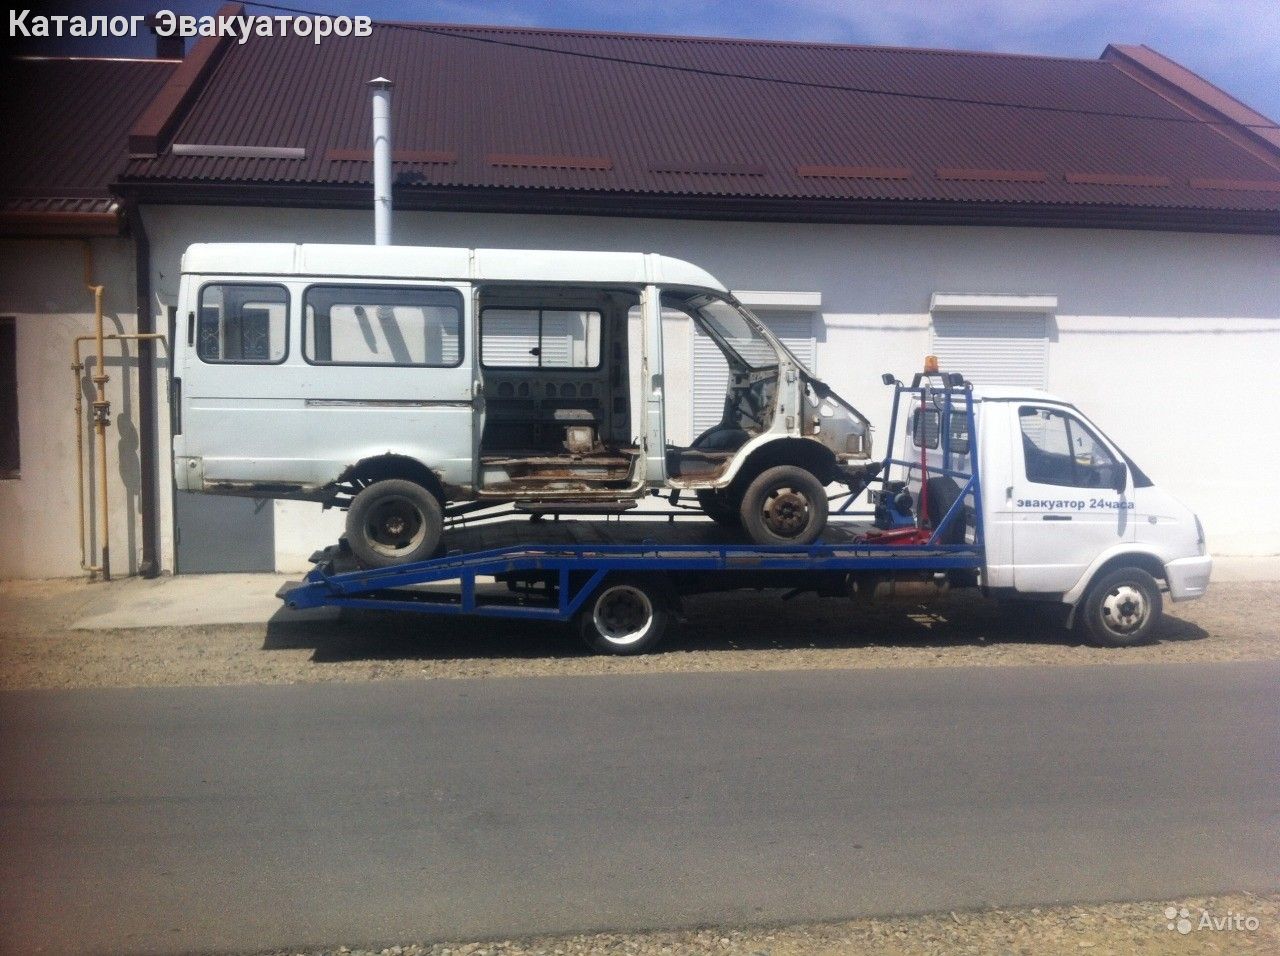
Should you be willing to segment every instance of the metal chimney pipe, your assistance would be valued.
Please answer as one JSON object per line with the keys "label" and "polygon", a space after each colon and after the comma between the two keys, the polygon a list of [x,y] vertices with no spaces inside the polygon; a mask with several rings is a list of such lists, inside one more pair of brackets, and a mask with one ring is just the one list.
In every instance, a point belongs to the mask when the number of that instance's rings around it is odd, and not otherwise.
{"label": "metal chimney pipe", "polygon": [[374,202],[375,245],[389,245],[392,241],[392,212],[391,189],[392,181],[390,99],[393,83],[383,76],[370,80],[368,85],[372,87]]}

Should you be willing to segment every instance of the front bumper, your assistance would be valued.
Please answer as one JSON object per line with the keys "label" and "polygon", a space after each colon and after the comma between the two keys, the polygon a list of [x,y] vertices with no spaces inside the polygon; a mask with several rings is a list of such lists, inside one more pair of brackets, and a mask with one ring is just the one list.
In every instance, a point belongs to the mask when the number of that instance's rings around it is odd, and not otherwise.
{"label": "front bumper", "polygon": [[1165,568],[1170,596],[1173,601],[1182,601],[1201,597],[1206,593],[1212,568],[1212,558],[1207,555],[1172,560],[1166,563]]}

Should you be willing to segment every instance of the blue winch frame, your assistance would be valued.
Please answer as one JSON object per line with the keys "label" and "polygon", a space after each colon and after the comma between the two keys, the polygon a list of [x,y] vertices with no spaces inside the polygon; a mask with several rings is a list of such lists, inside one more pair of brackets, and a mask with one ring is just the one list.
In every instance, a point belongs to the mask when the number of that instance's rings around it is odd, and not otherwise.
{"label": "blue winch frame", "polygon": [[[489,550],[449,555],[394,567],[337,572],[329,560],[319,560],[303,582],[281,588],[280,596],[290,608],[344,607],[440,614],[560,621],[570,621],[608,575],[617,573],[750,572],[772,571],[862,573],[976,571],[984,567],[983,525],[975,414],[971,388],[937,376],[917,375],[910,387],[896,381],[887,450],[876,482],[887,483],[894,467],[919,470],[921,464],[892,456],[904,396],[938,409],[942,466],[929,463],[930,474],[946,476],[962,484],[960,493],[924,544],[877,544],[874,540],[792,546],[764,546],[753,544],[669,544],[648,540],[635,544],[521,544]],[[525,574],[556,583],[554,603],[486,602],[477,599],[477,578]],[[967,471],[950,467],[952,438],[951,415],[962,406],[969,444]],[[963,518],[966,501],[971,502],[975,529],[973,542],[943,544],[948,529]],[[456,581],[456,590],[412,590],[416,586]],[[835,514],[865,514],[848,511],[853,496]],[[529,523],[530,534],[536,533],[538,523]]]}

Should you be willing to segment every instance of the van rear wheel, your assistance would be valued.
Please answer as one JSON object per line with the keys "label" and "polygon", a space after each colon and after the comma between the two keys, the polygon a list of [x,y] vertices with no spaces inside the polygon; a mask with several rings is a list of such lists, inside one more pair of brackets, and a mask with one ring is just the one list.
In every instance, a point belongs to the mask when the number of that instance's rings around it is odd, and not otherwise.
{"label": "van rear wheel", "polygon": [[441,507],[434,495],[420,485],[404,479],[387,479],[374,482],[356,495],[348,511],[346,522],[346,536],[351,550],[365,567],[385,567],[427,559],[434,553],[439,545],[443,528]]}

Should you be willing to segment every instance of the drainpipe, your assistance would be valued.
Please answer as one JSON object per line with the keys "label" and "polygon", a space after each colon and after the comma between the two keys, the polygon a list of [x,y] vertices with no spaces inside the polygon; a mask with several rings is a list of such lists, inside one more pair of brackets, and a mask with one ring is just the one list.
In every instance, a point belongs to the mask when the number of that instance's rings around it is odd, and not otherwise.
{"label": "drainpipe", "polygon": [[372,89],[374,200],[375,245],[390,245],[392,240],[390,96],[393,83],[384,77],[378,77],[367,83]]}
{"label": "drainpipe", "polygon": [[129,202],[126,208],[127,219],[135,250],[135,284],[137,304],[138,360],[138,411],[140,479],[139,504],[141,515],[141,558],[139,572],[143,578],[154,578],[161,572],[158,554],[157,433],[156,415],[155,340],[162,337],[155,333],[152,297],[149,240],[137,203]]}

